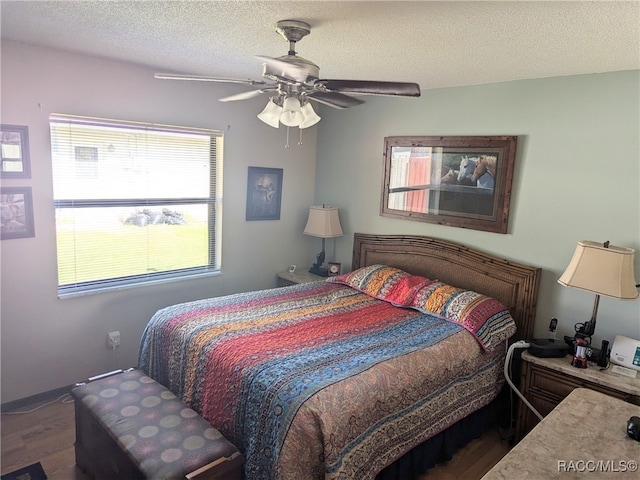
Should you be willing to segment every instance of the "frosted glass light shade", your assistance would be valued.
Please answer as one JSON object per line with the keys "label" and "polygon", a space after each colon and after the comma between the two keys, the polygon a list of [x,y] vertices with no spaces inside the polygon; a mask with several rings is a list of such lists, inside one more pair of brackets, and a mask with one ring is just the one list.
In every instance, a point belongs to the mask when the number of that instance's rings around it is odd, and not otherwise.
{"label": "frosted glass light shade", "polygon": [[632,299],[638,297],[638,291],[635,284],[633,268],[634,258],[634,249],[611,246],[607,248],[600,243],[588,241],[580,241],[568,266],[558,281],[562,285],[577,288],[598,294],[623,299]]}
{"label": "frosted glass light shade", "polygon": [[282,109],[282,113],[280,117],[280,121],[283,125],[291,127],[299,126],[304,119],[301,109],[300,101],[295,96],[289,96],[285,98]]}
{"label": "frosted glass light shade", "polygon": [[322,118],[318,115],[317,115],[310,103],[306,103],[302,108],[301,111],[304,116],[304,120],[300,123],[299,128],[302,129],[310,127],[318,123]]}
{"label": "frosted glass light shade", "polygon": [[269,125],[275,128],[279,128],[279,123],[281,114],[283,109],[272,101],[271,99],[261,113],[257,115],[257,118]]}

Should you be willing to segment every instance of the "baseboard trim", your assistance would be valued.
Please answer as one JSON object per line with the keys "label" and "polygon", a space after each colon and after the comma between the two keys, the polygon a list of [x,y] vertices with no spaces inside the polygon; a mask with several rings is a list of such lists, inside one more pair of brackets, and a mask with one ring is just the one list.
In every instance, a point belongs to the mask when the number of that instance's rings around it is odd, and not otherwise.
{"label": "baseboard trim", "polygon": [[76,384],[63,387],[61,387],[45,392],[4,403],[0,405],[0,411],[3,413],[25,408],[33,406],[38,403],[42,403],[53,400],[65,394],[68,394],[75,385]]}

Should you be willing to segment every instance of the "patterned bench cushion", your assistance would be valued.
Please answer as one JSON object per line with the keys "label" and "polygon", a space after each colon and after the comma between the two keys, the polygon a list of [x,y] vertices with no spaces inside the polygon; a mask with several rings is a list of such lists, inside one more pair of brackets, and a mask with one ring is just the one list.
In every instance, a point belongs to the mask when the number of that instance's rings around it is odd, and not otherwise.
{"label": "patterned bench cushion", "polygon": [[222,457],[229,457],[239,450],[224,438],[222,434],[163,386],[136,369],[82,385],[72,390],[75,400],[83,403],[117,442],[120,448],[130,456],[147,478],[183,478],[189,473]]}

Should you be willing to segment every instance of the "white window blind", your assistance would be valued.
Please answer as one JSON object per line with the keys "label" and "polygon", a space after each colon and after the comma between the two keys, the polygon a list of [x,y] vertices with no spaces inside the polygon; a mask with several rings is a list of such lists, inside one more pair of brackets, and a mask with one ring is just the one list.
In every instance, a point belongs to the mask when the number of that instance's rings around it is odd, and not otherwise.
{"label": "white window blind", "polygon": [[60,296],[90,291],[215,272],[220,270],[222,134],[209,130],[60,115],[54,115],[50,117],[58,270],[58,291]]}

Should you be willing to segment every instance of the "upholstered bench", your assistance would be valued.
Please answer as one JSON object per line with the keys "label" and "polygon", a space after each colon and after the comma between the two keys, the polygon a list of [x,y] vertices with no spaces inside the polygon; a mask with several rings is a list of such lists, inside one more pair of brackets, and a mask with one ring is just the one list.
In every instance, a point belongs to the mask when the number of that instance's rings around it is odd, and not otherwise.
{"label": "upholstered bench", "polygon": [[244,459],[235,446],[228,441],[213,427],[163,386],[136,369],[118,371],[91,379],[88,383],[79,384],[71,392],[75,400],[76,440],[75,446],[76,462],[82,471],[98,479],[141,479],[240,480]]}

